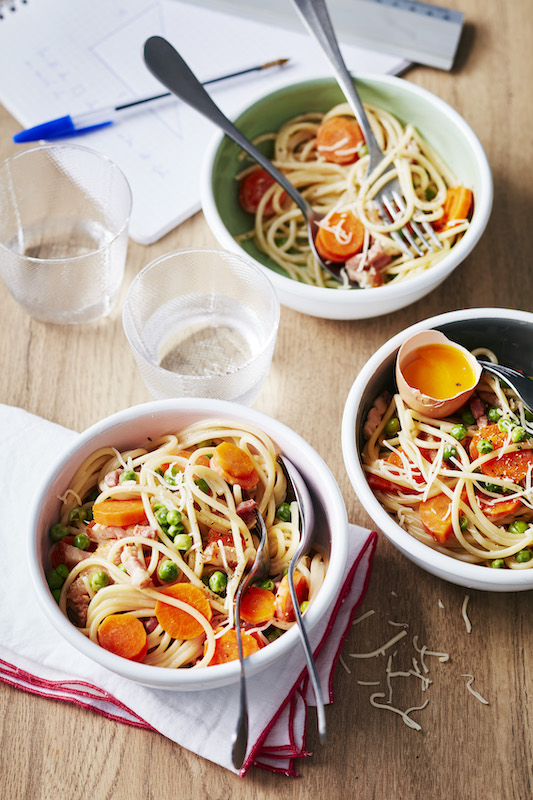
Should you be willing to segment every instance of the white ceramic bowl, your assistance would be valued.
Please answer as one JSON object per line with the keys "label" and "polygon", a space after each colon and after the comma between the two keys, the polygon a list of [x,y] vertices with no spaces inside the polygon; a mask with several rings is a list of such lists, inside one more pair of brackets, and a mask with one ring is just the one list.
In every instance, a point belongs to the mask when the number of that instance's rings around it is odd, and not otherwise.
{"label": "white ceramic bowl", "polygon": [[[474,194],[474,211],[470,227],[460,241],[441,262],[424,273],[396,285],[363,290],[344,291],[306,285],[288,278],[277,265],[257,249],[252,239],[238,244],[234,237],[250,229],[250,217],[239,207],[237,182],[233,176],[243,167],[237,160],[240,148],[219,133],[215,136],[206,153],[201,182],[202,206],[207,222],[221,246],[232,251],[246,254],[267,270],[282,304],[308,315],[333,319],[363,319],[392,312],[415,302],[436,288],[466,257],[481,237],[490,216],[493,195],[491,171],[481,144],[472,130],[460,115],[438,97],[408,81],[394,76],[359,75],[356,84],[363,101],[372,103],[391,112],[404,123],[411,122],[433,147],[461,183],[472,189]],[[287,120],[299,114],[314,111],[324,112],[345,100],[334,79],[325,78],[289,85],[257,100],[237,116],[236,125],[250,140],[264,132],[275,131]]]}
{"label": "white ceramic bowl", "polygon": [[[60,503],[59,498],[66,490],[74,473],[88,455],[101,446],[111,445],[121,450],[142,446],[148,437],[154,438],[205,418],[214,417],[242,421],[256,426],[266,432],[302,473],[311,491],[318,521],[317,540],[330,550],[330,562],[323,585],[306,615],[308,630],[313,628],[334,600],[340,589],[347,556],[348,524],[343,498],[332,474],[315,450],[297,434],[281,423],[255,410],[228,402],[205,399],[174,399],[150,402],[116,413],[86,430],[52,467],[36,499],[31,518],[29,549],[29,562],[38,602],[57,630],[68,642],[94,661],[128,679],[159,689],[189,691],[213,688],[237,681],[240,673],[238,661],[197,670],[161,668],[135,662],[116,656],[89,640],[63,615],[48,588],[45,577],[51,543],[48,534],[49,528],[58,518]],[[296,627],[247,659],[247,674],[251,675],[263,669],[290,651],[299,641]]]}
{"label": "white ceramic bowl", "polygon": [[377,396],[386,389],[391,390],[394,386],[394,364],[398,349],[405,340],[420,330],[435,328],[469,349],[484,345],[494,350],[501,363],[525,370],[526,374],[533,374],[533,314],[510,309],[480,308],[454,311],[424,320],[399,333],[381,347],[367,362],[356,377],[346,401],[342,424],[342,446],[345,465],[352,485],[362,505],[389,541],[414,563],[431,573],[450,582],[464,587],[492,591],[519,591],[533,589],[533,569],[521,570],[498,570],[478,565],[465,563],[432,549],[410,535],[398,525],[380,504],[367,482],[361,462],[362,428],[369,410]]}

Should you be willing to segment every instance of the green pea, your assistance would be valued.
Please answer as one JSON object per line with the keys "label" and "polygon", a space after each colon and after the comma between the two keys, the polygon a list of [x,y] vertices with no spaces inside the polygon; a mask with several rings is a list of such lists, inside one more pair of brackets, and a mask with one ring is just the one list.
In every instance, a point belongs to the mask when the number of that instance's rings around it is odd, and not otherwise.
{"label": "green pea", "polygon": [[157,570],[157,574],[160,580],[167,582],[175,581],[179,574],[179,569],[177,565],[172,561],[168,559],[163,559],[160,563]]}
{"label": "green pea", "polygon": [[170,525],[166,531],[167,535],[172,539],[174,539],[175,538],[177,534],[182,533],[185,529],[183,524],[180,523],[175,525]]}
{"label": "green pea", "polygon": [[204,584],[204,585],[209,586],[209,578],[210,576],[206,574],[204,574],[201,579]]}
{"label": "green pea", "polygon": [[88,510],[83,507],[77,507],[72,509],[69,513],[69,521],[86,521],[88,518]]}
{"label": "green pea", "polygon": [[361,158],[368,155],[368,145],[364,144],[363,143],[357,152],[357,155]]}
{"label": "green pea", "polygon": [[49,535],[53,542],[57,542],[64,538],[64,537],[68,535],[68,530],[67,526],[61,523],[57,523],[52,525],[49,531]]}
{"label": "green pea", "polygon": [[392,436],[396,434],[400,427],[399,421],[396,417],[392,417],[392,418],[388,420],[385,426],[385,431],[388,436]]}
{"label": "green pea", "polygon": [[435,189],[432,187],[427,187],[425,191],[425,197],[427,202],[431,201],[435,198],[437,193]]}
{"label": "green pea", "polygon": [[69,573],[69,567],[68,569],[67,565],[62,563],[63,564],[60,564],[55,568],[57,573],[65,580]]}
{"label": "green pea", "polygon": [[446,444],[443,449],[443,458],[446,462],[453,458],[456,458],[458,454],[456,447],[452,445]]}
{"label": "green pea", "polygon": [[291,515],[290,504],[287,502],[283,502],[279,507],[276,512],[277,518],[283,521],[287,522],[291,520]]}
{"label": "green pea", "polygon": [[529,526],[524,520],[516,520],[508,526],[508,532],[515,534],[521,534],[525,533]]}
{"label": "green pea", "polygon": [[505,567],[505,563],[503,559],[499,558],[491,561],[490,566],[491,568],[500,569]]}
{"label": "green pea", "polygon": [[467,431],[464,425],[457,425],[452,427],[450,433],[453,437],[459,441],[461,441],[467,436]]}
{"label": "green pea", "polygon": [[166,518],[168,525],[177,525],[181,520],[181,513],[176,509],[172,509],[167,512]]}
{"label": "green pea", "polygon": [[474,425],[476,421],[474,416],[472,412],[469,410],[467,410],[463,412],[462,417],[462,421],[463,425],[468,426]]}
{"label": "green pea", "polygon": [[494,447],[493,443],[489,440],[485,439],[481,439],[478,445],[478,450],[480,454],[487,454],[493,451]]}
{"label": "green pea", "polygon": [[155,473],[162,477],[163,477],[164,474],[162,469],[161,467],[157,467],[154,471],[155,471]]}
{"label": "green pea", "polygon": [[213,444],[212,440],[205,440],[200,442],[199,441],[196,445],[197,450],[198,449],[202,448],[211,447]]}
{"label": "green pea", "polygon": [[163,476],[164,480],[168,485],[173,486],[177,485],[177,480],[176,482],[175,477],[179,471],[178,467],[174,464],[169,467],[165,472]]}
{"label": "green pea", "polygon": [[46,577],[47,582],[51,590],[60,589],[63,585],[64,579],[58,571],[54,568],[47,572]]}
{"label": "green pea", "polygon": [[168,512],[165,506],[158,508],[155,514],[156,519],[163,527],[167,525],[167,516]]}
{"label": "green pea", "polygon": [[459,523],[460,529],[461,531],[465,531],[467,529],[469,521],[466,515],[461,515],[459,519]]}
{"label": "green pea", "polygon": [[524,441],[526,438],[526,432],[524,428],[520,426],[516,426],[511,433],[511,441],[514,443],[518,443]]}
{"label": "green pea", "polygon": [[183,551],[187,551],[191,548],[192,544],[192,538],[189,534],[185,534],[181,533],[181,534],[176,535],[174,539],[174,543],[178,550]]}
{"label": "green pea", "polygon": [[92,590],[96,592],[105,587],[109,584],[109,577],[105,571],[101,570],[97,570],[90,576],[89,580],[89,584]]}
{"label": "green pea", "polygon": [[211,574],[209,581],[209,588],[214,592],[219,594],[226,590],[227,582],[227,576],[224,572],[220,571],[216,571]]}
{"label": "green pea", "polygon": [[59,603],[61,593],[61,589],[57,588],[52,590],[52,594],[57,603]]}
{"label": "green pea", "polygon": [[515,423],[508,418],[498,420],[498,427],[501,432],[507,433],[514,427]]}
{"label": "green pea", "polygon": [[259,587],[268,591],[273,591],[275,587],[274,581],[270,579],[268,579],[258,584]]}
{"label": "green pea", "polygon": [[208,483],[202,478],[196,478],[195,481],[196,485],[198,486],[201,491],[207,494],[210,490]]}
{"label": "green pea", "polygon": [[300,612],[303,614],[308,606],[309,605],[309,601],[306,600],[302,602],[300,606]]}
{"label": "green pea", "polygon": [[496,407],[492,407],[488,409],[487,415],[488,419],[493,423],[497,423],[503,415],[503,413],[500,408]]}
{"label": "green pea", "polygon": [[529,561],[533,556],[533,552],[530,548],[525,548],[517,553],[515,556],[516,561],[519,563],[525,563]]}
{"label": "green pea", "polygon": [[529,409],[525,408],[524,410],[524,414],[526,421],[530,421],[529,422],[533,421],[533,414]]}
{"label": "green pea", "polygon": [[90,544],[90,540],[87,534],[81,533],[74,537],[73,541],[73,545],[81,550],[85,551],[89,549]]}
{"label": "green pea", "polygon": [[126,470],[120,475],[119,480],[120,483],[127,482],[132,482],[130,481],[138,482],[138,477],[137,473],[133,470]]}
{"label": "green pea", "polygon": [[485,483],[485,489],[489,492],[495,493],[502,494],[502,487],[499,485],[490,483],[486,482],[488,483]]}
{"label": "green pea", "polygon": [[269,642],[273,642],[283,634],[284,630],[271,625],[264,633],[265,636]]}

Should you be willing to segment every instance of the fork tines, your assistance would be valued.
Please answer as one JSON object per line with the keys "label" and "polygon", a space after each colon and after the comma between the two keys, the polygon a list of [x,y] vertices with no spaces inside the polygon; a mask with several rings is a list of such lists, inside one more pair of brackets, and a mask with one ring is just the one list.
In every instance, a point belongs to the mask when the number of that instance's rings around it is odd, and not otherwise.
{"label": "fork tines", "polygon": [[[414,254],[420,256],[424,255],[424,251],[420,245],[426,248],[426,252],[435,252],[435,249],[442,249],[442,245],[431,225],[423,220],[420,224],[411,220],[408,227],[404,226],[397,231],[393,231],[389,234],[407,257],[412,258]],[[380,195],[378,203],[382,217],[388,222],[395,219],[399,210],[401,214],[405,212],[406,207],[399,193],[393,190],[390,194],[384,193]]]}

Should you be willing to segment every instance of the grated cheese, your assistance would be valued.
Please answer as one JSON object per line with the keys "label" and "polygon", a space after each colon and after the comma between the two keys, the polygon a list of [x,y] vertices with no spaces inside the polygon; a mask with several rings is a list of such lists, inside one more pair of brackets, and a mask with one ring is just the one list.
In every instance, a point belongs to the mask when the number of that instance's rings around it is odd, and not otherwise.
{"label": "grated cheese", "polygon": [[385,653],[385,651],[395,644],[398,641],[407,635],[406,630],[403,630],[394,637],[385,643],[385,644],[373,651],[368,653],[353,653],[347,654],[353,658],[362,658],[360,659],[376,657]]}
{"label": "grated cheese", "polygon": [[409,714],[416,710],[423,710],[427,705],[430,700],[427,700],[420,706],[408,708],[405,712],[388,704],[384,704],[376,702],[376,698],[385,697],[385,693],[373,693],[370,698],[370,702],[374,707],[391,711],[401,716],[405,724],[409,727],[419,731],[421,730],[421,726],[409,717]]}
{"label": "grated cheese", "polygon": [[467,633],[471,633],[472,627],[471,623],[467,614],[467,607],[470,597],[470,596],[466,594],[463,602],[461,611],[466,627]]}
{"label": "grated cheese", "polygon": [[467,674],[463,674],[462,677],[467,677],[468,679],[466,686],[467,690],[477,699],[482,703],[487,705],[490,703],[486,699],[481,696],[477,691],[472,688],[472,685],[474,681],[474,676]]}
{"label": "grated cheese", "polygon": [[372,616],[375,612],[376,611],[372,609],[367,612],[359,617],[354,619],[351,625],[355,625],[359,623],[370,616]]}
{"label": "grated cheese", "polygon": [[441,600],[439,598],[438,603],[439,608],[444,609],[445,607]]}

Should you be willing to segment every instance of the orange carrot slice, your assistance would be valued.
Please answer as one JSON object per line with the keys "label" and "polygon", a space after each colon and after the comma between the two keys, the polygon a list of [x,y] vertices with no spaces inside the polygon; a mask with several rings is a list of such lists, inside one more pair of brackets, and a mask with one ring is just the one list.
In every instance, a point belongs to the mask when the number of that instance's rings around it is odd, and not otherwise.
{"label": "orange carrot slice", "polygon": [[353,118],[341,116],[331,118],[319,126],[316,138],[317,153],[327,161],[339,164],[347,164],[354,163],[358,158],[357,151],[364,140],[361,130],[358,124]]}
{"label": "orange carrot slice", "polygon": [[469,450],[471,456],[475,461],[479,456],[478,444],[483,438],[492,442],[495,453],[495,458],[489,460],[482,464],[480,468],[483,474],[519,483],[525,479],[531,464],[533,464],[533,451],[527,449],[519,450],[499,456],[496,451],[502,448],[507,439],[507,435],[499,429],[497,423],[479,429],[472,438]]}
{"label": "orange carrot slice", "polygon": [[[164,631],[168,633],[173,639],[193,639],[205,633],[201,623],[184,610],[158,600],[155,609],[155,615]],[[201,589],[189,583],[178,583],[163,589],[162,593],[189,605],[198,611],[210,622],[212,616],[212,610],[208,600]]]}
{"label": "orange carrot slice", "polygon": [[[279,619],[287,621],[295,621],[296,616],[289,589],[288,576],[285,575],[279,585],[275,598],[275,616]],[[294,583],[297,600],[299,605],[308,598],[308,587],[306,579],[296,570],[294,573]]]}
{"label": "orange carrot slice", "polygon": [[93,505],[93,518],[95,522],[105,525],[121,527],[146,522],[147,519],[142,499],[120,500],[109,499]]}
{"label": "orange carrot slice", "polygon": [[477,499],[484,514],[491,519],[497,520],[502,517],[518,512],[522,505],[521,500],[517,498],[513,499],[507,499],[493,503],[487,502],[487,498],[483,498],[481,495],[477,495]]}
{"label": "orange carrot slice", "polygon": [[142,661],[147,653],[148,647],[146,631],[141,621],[131,613],[109,615],[103,620],[98,629],[98,642],[101,647],[115,654],[133,661]]}
{"label": "orange carrot slice", "polygon": [[[237,635],[235,630],[231,629],[216,639],[216,645],[214,654],[208,665],[221,664],[238,659],[238,652]],[[243,652],[243,656],[246,657],[259,650],[260,646],[259,641],[252,635],[241,631],[241,639]]]}
{"label": "orange carrot slice", "polygon": [[471,190],[463,186],[457,186],[448,188],[443,208],[443,215],[434,224],[435,229],[440,231],[447,227],[448,223],[457,220],[467,219],[470,213],[473,202],[473,194]]}
{"label": "orange carrot slice", "polygon": [[[248,213],[255,214],[263,196],[270,187],[276,182],[273,177],[262,168],[258,168],[249,173],[242,178],[239,189],[239,201],[242,208]],[[275,212],[272,198],[270,198],[265,205],[263,213],[265,217],[272,216]],[[284,202],[286,198],[285,191],[280,194],[280,204]]]}
{"label": "orange carrot slice", "polygon": [[419,513],[422,523],[428,532],[440,543],[444,543],[453,531],[453,526],[450,511],[451,500],[446,494],[440,493],[429,499],[420,503],[419,509]]}
{"label": "orange carrot slice", "polygon": [[360,251],[364,241],[364,227],[360,220],[350,211],[331,214],[328,220],[328,228],[319,227],[315,241],[317,250],[323,259],[338,263],[342,263]]}
{"label": "orange carrot slice", "polygon": [[246,490],[255,487],[259,480],[259,476],[253,465],[253,461],[247,453],[236,445],[228,442],[223,442],[216,447],[211,461],[210,466],[222,476],[226,481],[232,485],[238,484]]}
{"label": "orange carrot slice", "polygon": [[244,621],[255,625],[259,625],[268,621],[274,616],[275,606],[275,595],[270,591],[257,586],[251,586],[244,594],[241,601],[240,611],[241,617]]}

